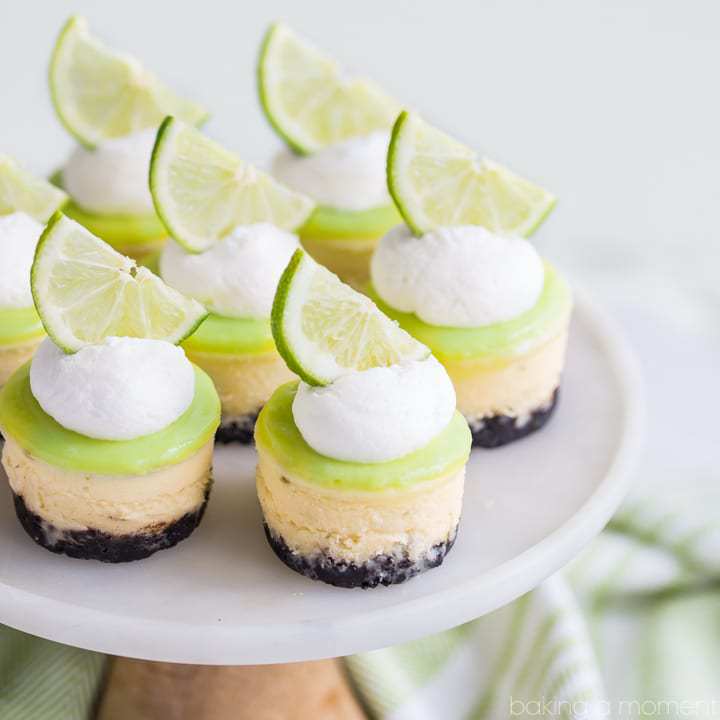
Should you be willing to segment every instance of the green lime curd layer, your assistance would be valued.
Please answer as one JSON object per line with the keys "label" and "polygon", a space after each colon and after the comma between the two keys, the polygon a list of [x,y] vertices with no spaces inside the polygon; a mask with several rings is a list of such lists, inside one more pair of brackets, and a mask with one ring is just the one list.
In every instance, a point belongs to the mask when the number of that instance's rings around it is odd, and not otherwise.
{"label": "green lime curd layer", "polygon": [[287,473],[312,484],[327,488],[349,491],[373,492],[396,489],[407,489],[414,485],[456,472],[465,465],[470,455],[471,437],[466,420],[457,411],[445,429],[424,447],[399,459],[380,463],[362,463],[337,460],[319,454],[305,442],[295,424],[292,413],[292,404],[298,385],[296,381],[278,387],[262,410],[256,423],[255,440],[261,450],[270,454]]}
{"label": "green lime curd layer", "polygon": [[313,212],[309,218],[299,231],[300,237],[317,240],[341,240],[372,239],[380,237],[387,233],[390,229],[403,222],[402,218],[394,205],[383,206],[362,210],[347,210],[319,205]]}
{"label": "green lime curd layer", "polygon": [[167,231],[157,216],[153,214],[145,215],[129,215],[89,213],[70,200],[63,209],[64,214],[80,223],[92,233],[114,246],[125,248],[135,245],[141,246],[160,241],[167,237]]}
{"label": "green lime curd layer", "polygon": [[523,354],[545,341],[563,323],[567,321],[572,305],[572,298],[570,288],[557,270],[546,262],[544,287],[536,304],[528,311],[510,320],[476,328],[456,328],[430,325],[419,319],[415,314],[399,312],[383,302],[372,286],[367,293],[384,313],[398,322],[406,331],[426,345],[441,362],[481,359],[509,358]]}
{"label": "green lime curd layer", "polygon": [[44,412],[31,392],[29,378],[30,362],[15,372],[0,392],[0,427],[5,435],[10,437],[32,456],[54,466],[67,470],[101,475],[128,476],[143,475],[163,467],[179,463],[192,455],[213,437],[220,420],[220,401],[211,380],[203,371],[195,367],[195,395],[191,405],[179,419],[159,432],[132,440],[118,441],[93,439],[65,428]]}
{"label": "green lime curd layer", "polygon": [[45,333],[42,323],[34,307],[26,308],[0,308],[0,345],[19,345],[37,339]]}
{"label": "green lime curd layer", "polygon": [[274,350],[274,343],[269,319],[235,318],[226,317],[210,314],[192,335],[184,340],[182,344],[187,351],[234,355],[263,354]]}
{"label": "green lime curd layer", "polygon": [[[159,218],[153,213],[145,215],[114,214],[94,213],[86,211],[71,200],[62,209],[63,213],[81,224],[94,234],[110,244],[120,247],[127,247],[133,245],[139,246],[162,240],[167,237],[167,231]],[[62,170],[57,170],[51,176],[49,181],[56,186],[63,189],[62,176]]]}

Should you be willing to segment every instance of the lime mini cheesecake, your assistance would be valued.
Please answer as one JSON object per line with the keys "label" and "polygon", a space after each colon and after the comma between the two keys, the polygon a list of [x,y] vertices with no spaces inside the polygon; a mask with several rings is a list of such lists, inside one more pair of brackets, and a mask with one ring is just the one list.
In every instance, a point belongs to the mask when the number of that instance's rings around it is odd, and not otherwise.
{"label": "lime mini cheesecake", "polygon": [[48,219],[67,199],[66,194],[45,181],[34,177],[22,168],[10,157],[0,155],[0,387],[6,382],[13,372],[30,358],[45,334],[42,324],[33,304],[30,282],[30,271],[37,242]]}
{"label": "lime mini cheesecake", "polygon": [[459,408],[470,424],[475,446],[498,447],[537,430],[548,420],[556,404],[565,355],[572,301],[568,286],[557,269],[543,260],[524,238],[538,226],[555,202],[550,194],[489,160],[478,160],[473,152],[425,123],[415,115],[402,112],[396,124],[388,158],[388,182],[394,198],[408,225],[395,228],[380,241],[371,263],[372,286],[370,293],[382,310],[433,351],[453,379]]}
{"label": "lime mini cheesecake", "polygon": [[299,249],[283,275],[273,307],[273,330],[277,344],[292,369],[303,379],[279,387],[260,413],[254,434],[258,451],[257,488],[268,541],[278,557],[292,569],[312,579],[347,588],[396,584],[441,564],[455,541],[461,513],[465,468],[472,443],[466,421],[455,409],[455,393],[446,372],[425,348],[381,314],[370,300],[348,287]]}
{"label": "lime mini cheesecake", "polygon": [[219,441],[250,443],[257,414],[277,386],[294,377],[274,347],[269,319],[274,295],[281,274],[299,243],[293,231],[306,220],[315,205],[311,200],[280,185],[192,127],[174,118],[168,118],[159,129],[151,166],[150,183],[156,208],[172,238],[163,250],[159,262],[160,274],[168,284],[205,304],[211,314],[183,344],[190,359],[205,370],[214,381],[222,402],[222,421],[218,434]]}
{"label": "lime mini cheesecake", "polygon": [[33,297],[48,334],[31,361],[15,372],[0,392],[0,428],[5,438],[2,457],[20,523],[35,542],[53,552],[79,558],[118,562],[142,559],[189,536],[201,520],[210,490],[213,439],[220,415],[219,399],[208,376],[190,363],[176,343],[193,330],[206,314],[203,307],[163,284],[161,280],[113,250],[76,223],[59,214],[51,220],[39,243],[32,269]]}
{"label": "lime mini cheesecake", "polygon": [[260,100],[268,121],[289,147],[274,158],[272,173],[288,186],[313,198],[319,205],[299,231],[302,243],[312,256],[355,287],[363,287],[367,281],[369,260],[378,239],[401,220],[388,194],[385,179],[385,160],[392,123],[399,109],[397,104],[372,83],[362,78],[351,78],[331,59],[296,35],[284,23],[271,26],[263,42],[258,69]]}
{"label": "lime mini cheesecake", "polygon": [[139,259],[146,259],[162,247],[166,237],[165,228],[155,213],[147,182],[150,159],[157,128],[164,117],[171,113],[194,124],[201,124],[208,116],[201,106],[178,97],[133,58],[110,49],[91,35],[84,18],[72,17],[60,33],[52,55],[49,78],[52,100],[60,121],[79,143],[53,181],[67,191],[71,199],[65,210],[66,215],[76,220],[124,254]]}

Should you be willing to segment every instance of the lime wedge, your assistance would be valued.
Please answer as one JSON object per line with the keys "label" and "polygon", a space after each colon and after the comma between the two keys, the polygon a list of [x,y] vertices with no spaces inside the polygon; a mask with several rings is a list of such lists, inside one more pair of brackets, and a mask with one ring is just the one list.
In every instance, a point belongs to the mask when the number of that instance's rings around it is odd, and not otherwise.
{"label": "lime wedge", "polygon": [[87,345],[97,343],[110,336],[126,336],[167,340],[177,344],[194,331],[208,313],[201,304],[184,296],[170,287],[144,267],[138,267],[134,261],[122,255],[74,221],[58,212],[49,222],[38,243],[31,271],[31,287],[36,308],[48,335],[66,352],[73,352]]}
{"label": "lime wedge", "polygon": [[311,199],[284,187],[268,175],[257,170],[194,128],[172,117],[167,117],[159,129],[150,167],[150,187],[157,213],[174,239],[190,252],[202,252],[239,225],[267,222],[286,230],[295,230],[307,220],[316,205]]}
{"label": "lime wedge", "polygon": [[43,179],[34,177],[18,165],[14,159],[0,154],[0,216],[20,211],[29,215],[39,222],[44,223],[68,200],[67,195],[61,190]]}
{"label": "lime wedge", "polygon": [[398,209],[413,232],[418,236],[440,226],[479,225],[499,234],[529,236],[542,222],[554,206],[556,199],[552,194],[492,161],[478,158],[475,152],[426,123],[415,114],[404,111],[398,117],[393,130],[387,162],[388,187]]}
{"label": "lime wedge", "polygon": [[278,350],[291,370],[308,383],[314,385],[326,385],[338,377],[349,372],[396,364],[408,360],[419,360],[430,356],[430,351],[382,313],[370,299],[341,282],[336,276],[310,258],[306,252],[298,248],[280,279],[273,306],[271,322],[273,335]]}
{"label": "lime wedge", "polygon": [[337,63],[296,35],[283,23],[275,23],[268,29],[262,44],[258,66],[258,85],[261,105],[271,125],[292,149],[301,154],[309,154],[323,147],[380,130],[389,131],[399,110],[399,105],[378,87],[366,79],[347,77]]}
{"label": "lime wedge", "polygon": [[176,95],[161,83],[134,58],[109,49],[89,33],[87,22],[83,17],[74,16],[65,25],[58,38],[51,59],[49,77],[52,100],[61,121],[81,144],[92,147],[105,139],[124,136],[148,128],[157,127],[166,115],[172,114],[199,125],[209,116],[205,109]]}

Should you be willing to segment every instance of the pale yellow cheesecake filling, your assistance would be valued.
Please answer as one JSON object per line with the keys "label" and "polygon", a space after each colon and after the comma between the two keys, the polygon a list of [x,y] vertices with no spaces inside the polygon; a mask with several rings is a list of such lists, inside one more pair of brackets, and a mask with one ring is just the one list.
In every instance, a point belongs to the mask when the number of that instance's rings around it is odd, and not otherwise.
{"label": "pale yellow cheesecake filling", "polygon": [[458,409],[469,421],[500,415],[514,417],[521,424],[536,410],[549,406],[554,392],[558,388],[564,365],[568,334],[567,324],[563,329],[539,346],[526,353],[516,357],[491,362],[470,360],[464,361],[445,361],[445,367],[452,380],[456,390]]}
{"label": "pale yellow cheesecake filling", "polygon": [[267,401],[277,387],[296,378],[276,351],[257,354],[231,355],[193,351],[187,350],[187,357],[206,372],[212,379],[221,401],[222,413],[221,425],[240,420],[247,416],[256,414]]}
{"label": "pale yellow cheesecake filling", "polygon": [[14,345],[0,345],[0,387],[5,384],[11,375],[20,367],[32,357],[39,344],[44,339],[43,335],[26,342]]}
{"label": "pale yellow cheesecake filling", "polygon": [[196,511],[204,502],[211,477],[213,443],[212,439],[186,460],[143,475],[133,476],[118,476],[98,475],[68,470],[50,465],[28,454],[9,436],[5,442],[2,454],[2,463],[14,493],[21,496],[28,509],[59,530],[79,530],[94,529],[117,535],[157,531],[188,513]]}
{"label": "pale yellow cheesecake filling", "polygon": [[464,484],[465,468],[407,489],[361,492],[321,487],[285,471],[265,449],[258,447],[259,459],[256,476],[257,492],[267,526],[272,534],[279,536],[292,551],[308,557],[322,552],[335,559],[362,564],[380,555],[397,553],[408,557],[412,562],[422,559],[432,547],[454,537],[460,518]]}
{"label": "pale yellow cheesecake filling", "polygon": [[364,291],[370,278],[370,262],[373,252],[380,238],[340,239],[335,240],[329,239],[318,240],[304,237],[301,240],[303,246],[315,260],[326,267],[334,273],[343,281],[359,291]]}

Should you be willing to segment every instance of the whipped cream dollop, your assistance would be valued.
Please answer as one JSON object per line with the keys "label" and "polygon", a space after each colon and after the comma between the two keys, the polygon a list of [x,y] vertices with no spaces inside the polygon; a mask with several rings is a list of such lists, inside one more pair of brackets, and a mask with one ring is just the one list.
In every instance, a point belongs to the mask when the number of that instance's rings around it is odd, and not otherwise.
{"label": "whipped cream dollop", "polygon": [[464,226],[440,228],[417,238],[404,226],[398,226],[382,238],[371,260],[371,278],[375,290],[388,305],[402,312],[414,313],[427,324],[456,327],[478,327],[512,319],[533,307],[538,300],[544,284],[544,268],[542,259],[530,243],[520,238],[499,236],[479,226]]}
{"label": "whipped cream dollop", "polygon": [[64,427],[92,438],[111,440],[129,440],[160,431],[179,418],[191,404],[195,389],[194,369],[181,348],[161,340],[120,337],[109,337],[101,344],[87,346],[72,354],[66,354],[48,338],[41,343],[32,361],[30,372],[31,391],[43,410]]}
{"label": "whipped cream dollop", "polygon": [[273,175],[284,184],[311,197],[320,204],[347,210],[361,210],[392,204],[386,181],[386,158],[389,142],[389,133],[378,131],[368,135],[356,137],[343,142],[328,146],[308,156],[298,155],[289,150],[282,151],[273,159],[272,170]]}
{"label": "whipped cream dollop", "polygon": [[32,217],[22,212],[15,212],[10,214],[0,216],[0,308],[24,308],[33,306],[33,301],[30,282],[30,272],[37,243],[44,227]]}
{"label": "whipped cream dollop", "polygon": [[447,372],[435,358],[431,356],[423,361],[412,361],[388,367],[378,367],[343,375],[327,386],[316,387],[300,382],[292,407],[295,423],[306,442],[320,454],[344,461],[370,463],[383,462],[402,457],[424,446],[445,428],[453,417],[456,404],[455,391]]}
{"label": "whipped cream dollop", "polygon": [[78,205],[88,211],[101,214],[122,214],[143,215],[154,214],[154,207],[148,181],[150,161],[156,135],[156,129],[148,129],[127,136],[105,140],[92,150],[79,146],[71,154],[62,171],[62,183],[64,188]]}
{"label": "whipped cream dollop", "polygon": [[297,236],[268,223],[259,223],[236,228],[227,236],[204,252],[198,254],[188,253],[172,240],[167,243],[160,258],[160,272],[163,279],[177,290],[198,300],[214,313],[225,316],[262,319],[270,317],[274,295],[280,278],[292,255],[299,246]]}

